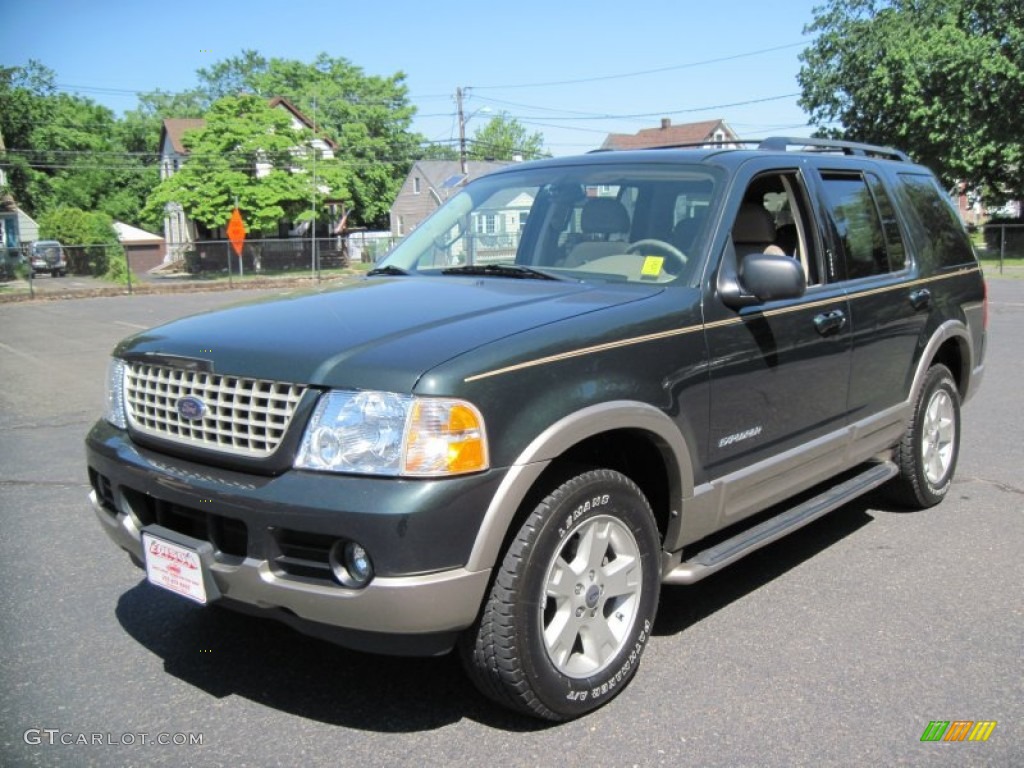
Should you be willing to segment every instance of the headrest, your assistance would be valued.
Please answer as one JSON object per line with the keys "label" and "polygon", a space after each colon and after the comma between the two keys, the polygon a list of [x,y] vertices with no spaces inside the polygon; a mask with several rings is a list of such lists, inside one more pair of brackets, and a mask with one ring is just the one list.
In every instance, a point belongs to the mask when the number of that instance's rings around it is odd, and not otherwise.
{"label": "headrest", "polygon": [[589,198],[582,208],[580,225],[583,233],[588,234],[598,234],[627,233],[630,227],[629,215],[625,208],[616,198]]}
{"label": "headrest", "polygon": [[741,207],[732,229],[732,237],[735,243],[770,243],[775,239],[776,235],[775,225],[769,212],[761,205],[754,203],[744,203]]}
{"label": "headrest", "polygon": [[670,238],[671,243],[681,249],[686,253],[692,245],[695,237],[702,223],[702,218],[685,218],[678,221],[673,228]]}

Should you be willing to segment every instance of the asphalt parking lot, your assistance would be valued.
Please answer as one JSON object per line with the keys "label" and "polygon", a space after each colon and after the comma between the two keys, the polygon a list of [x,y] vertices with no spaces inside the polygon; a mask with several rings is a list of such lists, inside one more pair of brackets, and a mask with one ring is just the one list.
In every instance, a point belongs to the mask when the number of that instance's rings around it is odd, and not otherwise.
{"label": "asphalt parking lot", "polygon": [[[630,766],[1024,765],[1024,461],[1024,388],[1024,280],[990,280],[989,354],[985,381],[979,395],[965,406],[959,475],[949,498],[932,510],[908,515],[863,498],[693,587],[665,587],[653,638],[635,682],[608,706],[572,724],[548,725],[510,715],[484,701],[462,676],[456,659],[397,659],[350,652],[255,619],[199,607],[154,588],[102,532],[89,506],[82,440],[101,409],[107,355],[119,338],[179,316],[261,296],[266,292],[148,295],[0,304],[0,702],[0,765],[39,766]],[[920,737],[932,720],[997,721],[987,742],[927,743]]]}

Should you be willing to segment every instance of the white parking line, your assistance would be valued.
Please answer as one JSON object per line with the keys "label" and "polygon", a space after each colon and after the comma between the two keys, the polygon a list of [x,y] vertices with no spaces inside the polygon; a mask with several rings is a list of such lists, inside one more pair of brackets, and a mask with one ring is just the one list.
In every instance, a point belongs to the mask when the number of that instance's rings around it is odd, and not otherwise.
{"label": "white parking line", "polygon": [[144,330],[149,330],[150,326],[136,324],[123,321],[111,321],[115,324],[135,329]]}
{"label": "white parking line", "polygon": [[0,349],[8,352],[24,359],[34,362],[40,362],[37,358],[27,353],[0,342]]}

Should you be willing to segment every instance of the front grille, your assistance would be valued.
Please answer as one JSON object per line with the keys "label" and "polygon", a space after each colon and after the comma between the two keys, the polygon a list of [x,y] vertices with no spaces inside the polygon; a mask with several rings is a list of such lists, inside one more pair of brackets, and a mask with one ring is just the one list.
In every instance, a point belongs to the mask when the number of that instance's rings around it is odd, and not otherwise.
{"label": "front grille", "polygon": [[[304,389],[302,385],[273,381],[239,377],[148,364],[130,363],[126,365],[125,398],[129,425],[142,434],[182,444],[250,458],[265,458],[276,450],[284,436]],[[192,420],[183,417],[179,403],[186,397]]]}

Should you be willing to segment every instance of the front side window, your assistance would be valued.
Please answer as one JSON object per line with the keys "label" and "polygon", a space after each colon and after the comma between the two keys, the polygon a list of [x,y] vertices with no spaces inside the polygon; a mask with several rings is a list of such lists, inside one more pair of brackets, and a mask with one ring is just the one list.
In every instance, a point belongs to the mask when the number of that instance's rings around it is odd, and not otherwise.
{"label": "front side window", "polygon": [[739,259],[750,253],[765,253],[788,256],[800,262],[808,287],[822,283],[817,244],[810,207],[803,178],[796,169],[784,169],[760,174],[752,179],[745,190],[741,206],[731,228],[731,236],[734,248]]}
{"label": "front side window", "polygon": [[[584,165],[548,166],[497,173],[474,181],[423,223],[381,265],[412,273],[454,274],[460,268],[490,265],[515,265],[574,280],[689,284],[698,274],[705,258],[706,214],[720,186],[720,171],[698,166],[642,164],[632,165]],[[690,224],[684,248],[673,237],[684,220]]]}

